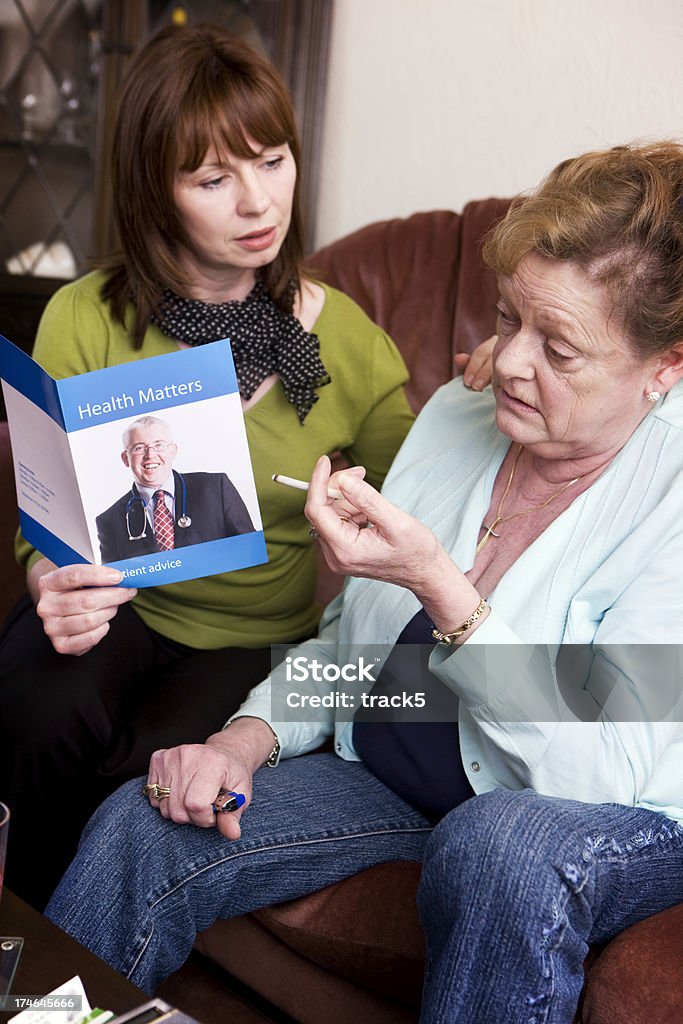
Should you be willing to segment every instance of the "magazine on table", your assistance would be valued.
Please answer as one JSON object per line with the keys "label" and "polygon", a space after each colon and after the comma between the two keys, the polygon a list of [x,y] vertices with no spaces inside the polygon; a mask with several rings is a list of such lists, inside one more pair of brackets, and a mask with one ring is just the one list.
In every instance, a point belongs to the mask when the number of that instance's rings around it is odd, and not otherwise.
{"label": "magazine on table", "polygon": [[123,585],[138,587],[154,586],[235,570],[267,561],[267,553],[230,343],[225,340],[56,380],[27,354],[0,335],[0,373],[10,432],[21,530],[27,540],[57,565],[84,563],[113,565],[124,574]]}
{"label": "magazine on table", "polygon": [[198,1020],[158,998],[154,998],[123,1014],[117,1016],[113,1011],[91,1006],[82,979],[77,975],[45,995],[10,995],[0,998],[0,1008],[4,1010],[19,1009],[19,1013],[9,1019],[8,1024],[152,1024],[201,1024]]}

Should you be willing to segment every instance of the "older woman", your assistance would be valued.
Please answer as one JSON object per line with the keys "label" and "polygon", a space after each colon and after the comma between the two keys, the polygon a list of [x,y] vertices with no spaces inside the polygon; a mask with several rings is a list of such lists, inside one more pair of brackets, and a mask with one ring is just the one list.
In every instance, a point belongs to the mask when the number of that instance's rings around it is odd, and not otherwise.
{"label": "older woman", "polygon": [[[570,1022],[579,997],[586,943],[607,939],[629,924],[683,899],[683,740],[680,656],[683,604],[683,459],[681,455],[683,343],[683,146],[661,144],[589,154],[561,164],[532,195],[518,201],[488,243],[485,256],[500,278],[493,395],[468,393],[457,380],[441,389],[421,414],[391,469],[382,496],[351,473],[340,476],[345,512],[327,497],[328,460],[318,460],[306,510],[330,564],[354,577],[326,613],[319,638],[302,645],[252,693],[228,727],[202,744],[155,752],[149,767],[150,807],[135,782],[100,808],[47,913],[142,987],[152,987],[184,960],[196,932],[214,920],[311,891],[380,861],[424,859],[420,903],[429,951],[424,1020]],[[375,719],[353,711],[380,697],[418,700],[424,686],[400,675],[407,658],[387,656],[376,683],[367,669],[342,692],[334,681],[361,650],[427,644],[429,676],[457,708],[431,723]],[[236,813],[212,813],[218,789],[240,791],[247,801]],[[336,754],[293,757],[314,749],[334,729]],[[253,773],[280,758],[278,771]]]}

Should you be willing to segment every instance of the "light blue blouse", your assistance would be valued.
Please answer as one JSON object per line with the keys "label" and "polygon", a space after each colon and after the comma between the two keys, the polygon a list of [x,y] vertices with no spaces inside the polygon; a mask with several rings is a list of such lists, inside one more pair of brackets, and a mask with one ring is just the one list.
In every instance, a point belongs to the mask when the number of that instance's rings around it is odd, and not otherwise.
{"label": "light blue blouse", "polygon": [[[515,562],[488,597],[492,612],[468,642],[455,649],[435,647],[429,669],[459,696],[459,727],[463,762],[474,790],[535,788],[538,792],[592,802],[612,801],[654,809],[683,822],[683,384],[654,406],[601,477],[571,504]],[[397,456],[382,489],[386,497],[429,526],[464,572],[472,566],[481,523],[489,506],[494,479],[511,441],[496,428],[494,396],[467,391],[459,378],[441,388],[423,410]],[[304,657],[323,666],[356,659],[360,650],[372,651],[375,664],[380,664],[419,605],[413,593],[389,584],[353,578],[323,616],[319,637],[290,652],[290,658]],[[280,737],[283,757],[310,751],[334,731],[336,752],[345,759],[359,759],[352,745],[352,713],[334,706],[336,684],[332,678],[292,682],[292,660],[252,691],[239,713],[265,718]],[[322,706],[308,712],[286,708],[286,692],[318,697]],[[358,693],[371,687],[372,680],[355,684]]]}

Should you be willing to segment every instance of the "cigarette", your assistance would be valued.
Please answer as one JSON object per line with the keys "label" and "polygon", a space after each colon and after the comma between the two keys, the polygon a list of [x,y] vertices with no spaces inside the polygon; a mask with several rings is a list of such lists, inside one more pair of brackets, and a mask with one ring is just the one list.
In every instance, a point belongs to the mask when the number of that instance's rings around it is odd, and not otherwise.
{"label": "cigarette", "polygon": [[[297,489],[305,491],[309,491],[310,483],[307,481],[301,480],[282,474],[274,474],[271,479],[277,483]],[[335,499],[343,498],[342,493],[337,489],[328,486],[327,491],[328,497]]]}

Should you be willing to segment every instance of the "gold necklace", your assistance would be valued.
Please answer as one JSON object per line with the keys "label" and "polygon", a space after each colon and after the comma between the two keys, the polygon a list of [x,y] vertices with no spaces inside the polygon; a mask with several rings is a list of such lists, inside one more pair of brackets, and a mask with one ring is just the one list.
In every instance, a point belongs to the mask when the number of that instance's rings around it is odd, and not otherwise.
{"label": "gold necklace", "polygon": [[567,482],[557,491],[542,503],[525,510],[517,512],[505,517],[501,515],[511,487],[517,465],[523,449],[521,445],[516,455],[503,493],[500,500],[495,518],[490,527],[483,523],[483,528],[486,532],[476,548],[475,555],[481,551],[491,537],[498,538],[499,534],[495,533],[495,528],[501,524],[508,522],[516,518],[526,516],[532,513],[543,509],[556,499],[581,478],[575,478]]}

